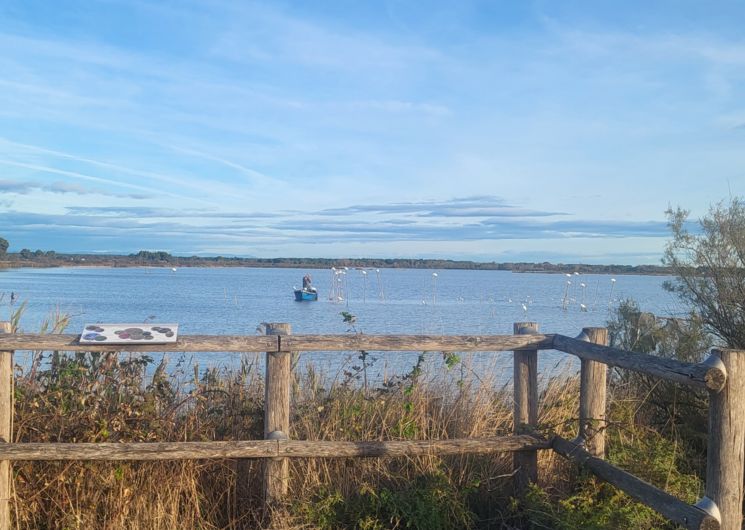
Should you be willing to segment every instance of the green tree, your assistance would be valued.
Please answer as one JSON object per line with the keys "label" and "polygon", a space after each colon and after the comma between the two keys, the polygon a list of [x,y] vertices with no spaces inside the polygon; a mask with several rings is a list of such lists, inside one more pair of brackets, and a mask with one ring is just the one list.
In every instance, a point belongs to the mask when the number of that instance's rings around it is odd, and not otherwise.
{"label": "green tree", "polygon": [[[663,435],[691,450],[688,460],[691,467],[702,463],[696,458],[705,453],[705,443],[708,430],[708,394],[703,391],[636,372],[618,369],[611,382],[614,399],[621,401],[627,399],[638,404],[634,415],[636,420],[655,429]],[[695,363],[703,360],[708,354],[712,345],[712,338],[695,312],[684,318],[658,317],[651,313],[642,311],[634,300],[623,300],[607,324],[611,346]]]}
{"label": "green tree", "polygon": [[163,251],[149,251],[141,250],[137,254],[133,254],[129,255],[137,258],[141,260],[150,261],[171,261],[173,258],[173,256],[167,252]]}
{"label": "green tree", "polygon": [[721,202],[711,207],[707,215],[699,220],[697,229],[693,232],[691,224],[688,220],[689,212],[679,208],[666,211],[673,236],[666,247],[663,263],[671,268],[676,279],[666,284],[667,289],[676,293],[700,318],[708,330],[730,348],[745,348],[745,204],[741,198],[734,198],[726,202]]}
{"label": "green tree", "polygon": [[5,239],[1,237],[0,238],[0,256],[2,256],[6,254],[7,250],[9,247],[9,242]]}

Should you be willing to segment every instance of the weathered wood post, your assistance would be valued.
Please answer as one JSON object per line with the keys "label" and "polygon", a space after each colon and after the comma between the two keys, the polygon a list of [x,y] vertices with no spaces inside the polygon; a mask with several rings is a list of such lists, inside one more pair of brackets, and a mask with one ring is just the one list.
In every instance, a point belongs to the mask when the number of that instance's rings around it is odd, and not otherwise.
{"label": "weathered wood post", "polygon": [[[745,351],[731,350],[714,350],[712,354],[722,360],[728,378],[724,387],[720,392],[709,391],[709,429],[707,453],[707,464],[705,496],[716,504],[721,520],[720,530],[740,530],[743,518],[742,510],[745,439]],[[707,502],[702,502],[700,507],[707,508]]]}
{"label": "weathered wood post", "polygon": [[[266,353],[264,439],[289,439],[291,370],[291,353],[286,351]],[[287,496],[289,479],[289,462],[287,458],[278,458],[266,460],[264,474],[264,493],[266,508],[270,508]],[[291,325],[286,323],[267,323],[266,328],[266,335],[289,335],[291,331]]]}
{"label": "weathered wood post", "polygon": [[[526,434],[532,434],[537,427],[538,415],[537,355],[537,349],[514,350],[514,423],[513,430],[515,435]],[[537,450],[532,450],[513,452],[514,487],[516,495],[522,495],[526,490],[530,482],[536,483],[537,479]],[[513,325],[514,333],[519,335],[537,333],[539,325],[535,322],[518,322]]]}
{"label": "weathered wood post", "polygon": [[[12,443],[12,429],[14,408],[13,401],[13,351],[0,351],[0,443]],[[0,461],[0,530],[10,530],[10,525],[11,468],[10,461]],[[10,333],[12,328],[10,322],[0,322],[0,333]]]}
{"label": "weathered wood post", "polygon": [[[584,441],[586,449],[593,456],[604,458],[605,450],[606,404],[607,374],[607,366],[603,363],[585,359],[581,359],[580,386],[579,435]],[[608,332],[606,328],[588,327],[582,329],[582,334],[588,342],[608,346]]]}

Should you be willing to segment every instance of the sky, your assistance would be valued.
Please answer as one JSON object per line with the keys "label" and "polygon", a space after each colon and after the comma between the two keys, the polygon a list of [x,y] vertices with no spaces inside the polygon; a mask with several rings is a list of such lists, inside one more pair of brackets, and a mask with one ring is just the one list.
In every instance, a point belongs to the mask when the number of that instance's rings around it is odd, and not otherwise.
{"label": "sky", "polygon": [[697,219],[714,203],[745,192],[745,3],[686,1],[436,1],[410,0],[282,2],[107,0],[0,0],[0,236],[10,241],[10,252],[24,248],[89,253],[125,253],[161,249],[175,254],[271,257],[376,257],[642,264],[659,262],[668,234],[664,210],[681,205]]}

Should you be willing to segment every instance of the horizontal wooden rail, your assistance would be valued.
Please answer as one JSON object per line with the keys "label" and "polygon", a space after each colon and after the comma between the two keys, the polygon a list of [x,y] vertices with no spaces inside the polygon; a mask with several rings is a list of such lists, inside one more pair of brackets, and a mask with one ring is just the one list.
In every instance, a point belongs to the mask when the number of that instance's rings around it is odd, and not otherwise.
{"label": "horizontal wooden rail", "polygon": [[604,346],[561,335],[553,335],[553,348],[585,359],[602,362],[609,365],[644,373],[672,381],[715,391],[720,391],[726,383],[726,372],[721,365],[705,363],[688,363],[676,360]]}
{"label": "horizontal wooden rail", "polygon": [[280,440],[194,442],[83,443],[0,443],[0,460],[18,461],[23,460],[173,460],[239,458],[272,458],[283,457],[306,458],[393,457],[436,454],[441,455],[488,453],[499,452],[510,452],[531,449],[549,448],[548,442],[529,435],[499,437],[414,441],[314,441]]}
{"label": "horizontal wooden rail", "polygon": [[345,351],[367,350],[374,351],[506,351],[525,348],[538,349],[552,348],[552,335],[525,335],[521,336],[505,335],[375,335],[356,334],[336,335],[253,336],[231,336],[181,335],[176,343],[166,344],[79,344],[78,335],[18,334],[14,335],[0,335],[0,351],[23,350],[109,352],[114,351],[139,352],[232,352]]}
{"label": "horizontal wooden rail", "polygon": [[345,335],[294,335],[281,337],[280,344],[281,351],[347,351],[352,350],[389,351],[507,351],[526,348],[535,349],[548,349],[552,347],[552,337],[545,335],[529,335],[525,336],[505,335],[384,335],[347,334]]}
{"label": "horizontal wooden rail", "polygon": [[[14,437],[8,425],[0,442],[0,491],[0,530],[10,529],[9,495],[11,483],[10,466],[13,461],[93,460],[100,461],[157,461],[197,459],[264,459],[268,471],[264,480],[267,501],[285,499],[287,488],[286,458],[412,457],[419,455],[456,455],[511,452],[521,456],[513,460],[516,480],[523,474],[532,482],[537,476],[531,466],[536,450],[551,448],[687,529],[739,530],[742,517],[742,418],[741,409],[745,352],[717,351],[706,362],[695,364],[589,343],[590,328],[586,328],[585,341],[560,335],[533,334],[534,323],[516,323],[514,335],[305,335],[275,334],[277,330],[290,328],[286,323],[269,324],[265,336],[229,336],[183,335],[173,344],[79,344],[78,335],[14,335],[1,333],[10,323],[0,323],[0,353],[5,353],[8,367],[14,351],[151,352],[267,352],[266,415],[274,419],[265,423],[265,440],[248,441],[115,443],[6,443]],[[280,361],[289,368],[289,351],[450,351],[515,352],[515,374],[527,380],[527,386],[515,382],[515,434],[511,436],[444,440],[344,441],[289,441],[289,388],[291,377],[290,368],[279,370],[268,360]],[[694,507],[593,455],[581,445],[556,436],[549,442],[533,435],[537,402],[535,367],[537,350],[556,349],[582,358],[584,378],[587,366],[602,363],[709,390],[711,411],[706,496]],[[580,418],[588,424],[604,418],[604,378],[593,377],[584,386]],[[6,392],[0,404],[8,419],[12,418],[12,393]],[[586,428],[579,433],[596,442],[601,435]],[[13,389],[8,382],[0,388]]]}
{"label": "horizontal wooden rail", "polygon": [[166,344],[79,344],[79,335],[63,334],[59,335],[47,334],[17,334],[15,335],[0,335],[0,350],[82,351],[87,352],[110,352],[115,351],[140,352],[277,352],[279,347],[279,342],[277,336],[239,336],[181,335],[176,343]]}
{"label": "horizontal wooden rail", "polygon": [[671,495],[599,458],[594,457],[580,446],[559,436],[555,436],[551,441],[551,447],[559,454],[588,469],[598,477],[620,489],[630,496],[648,506],[675,523],[691,530],[717,530],[721,527],[719,521],[714,517],[700,508],[690,505]]}
{"label": "horizontal wooden rail", "polygon": [[[159,461],[193,459],[237,459],[237,494],[243,498],[250,478],[246,472],[246,458],[260,458],[264,460],[264,499],[270,515],[274,504],[286,499],[289,482],[289,458],[413,457],[419,455],[457,455],[530,451],[549,448],[548,442],[525,433],[514,436],[445,440],[399,441],[300,441],[288,439],[290,415],[291,352],[312,351],[473,351],[495,352],[514,350],[551,348],[553,337],[540,335],[521,336],[467,335],[454,336],[432,335],[369,335],[359,334],[291,336],[289,323],[266,324],[266,336],[197,336],[181,335],[177,342],[168,344],[80,344],[78,335],[14,335],[0,336],[0,351],[30,351],[132,352],[266,352],[265,389],[265,439],[249,441],[117,443],[0,443],[0,464],[9,469],[13,461],[74,460],[118,461]],[[0,530],[9,530],[10,511],[7,504],[0,504]],[[9,473],[5,483],[9,492],[11,483]],[[8,408],[12,411],[12,401],[7,399]]]}

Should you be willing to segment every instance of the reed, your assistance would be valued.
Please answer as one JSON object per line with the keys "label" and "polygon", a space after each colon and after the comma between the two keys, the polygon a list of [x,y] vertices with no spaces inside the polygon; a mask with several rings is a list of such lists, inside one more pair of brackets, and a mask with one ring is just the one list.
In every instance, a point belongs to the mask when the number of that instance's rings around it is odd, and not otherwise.
{"label": "reed", "polygon": [[[14,436],[16,442],[94,442],[242,440],[263,438],[263,380],[259,363],[247,361],[238,370],[200,369],[187,358],[157,359],[143,355],[92,353],[35,353],[17,369]],[[14,466],[13,516],[18,528],[169,529],[173,528],[234,529],[260,526],[262,517],[261,464],[250,463],[249,495],[238,495],[235,460],[216,461],[115,463],[99,462],[18,462]],[[311,440],[403,440],[488,436],[512,433],[511,392],[492,378],[476,378],[467,370],[429,371],[423,361],[409,371],[365,390],[352,375],[318,373],[311,367],[295,375],[292,396],[291,438]],[[293,459],[290,498],[295,500],[281,519],[289,527],[308,525],[306,508],[314,503],[319,491],[334,491],[346,499],[365,491],[394,490],[425,477],[438,476],[455,491],[468,491],[468,512],[491,518],[494,496],[509,497],[511,456],[468,455],[453,457],[432,456],[403,459],[356,459],[353,466],[346,460]],[[567,385],[577,385],[573,378],[554,378],[546,387],[541,416],[542,424],[561,428],[572,416],[577,402],[566,399],[577,392],[565,392]],[[547,468],[566,465],[544,451],[540,463]],[[238,506],[238,499],[249,499],[249,504]],[[558,476],[550,471],[540,476]]]}
{"label": "reed", "polygon": [[[261,462],[248,460],[145,462],[15,462],[11,507],[16,529],[226,529],[261,528],[270,520],[273,528],[573,528],[567,521],[602,521],[605,513],[621,514],[618,525],[639,528],[667,528],[665,521],[622,495],[610,496],[553,451],[540,451],[538,487],[519,503],[513,499],[512,454],[353,459],[290,459],[290,501],[277,506],[268,519],[263,502]],[[14,440],[18,442],[112,442],[254,440],[263,438],[264,376],[259,356],[246,356],[238,369],[201,368],[185,355],[172,359],[139,354],[34,352],[16,367]],[[472,354],[441,354],[422,354],[408,372],[369,381],[360,371],[375,358],[358,351],[362,368],[331,373],[317,370],[312,363],[292,364],[290,438],[298,440],[424,440],[508,435],[513,432],[513,392],[498,366],[472,368]],[[623,467],[639,465],[638,475],[661,487],[681,482],[677,492],[682,498],[700,493],[700,481],[676,471],[681,459],[675,447],[639,423],[642,400],[624,379],[612,379],[608,404],[612,419],[622,417],[622,423],[608,425],[609,458]],[[557,367],[540,382],[539,431],[572,439],[576,434],[579,381],[574,371]],[[59,332],[65,324],[52,319],[46,330]]]}

